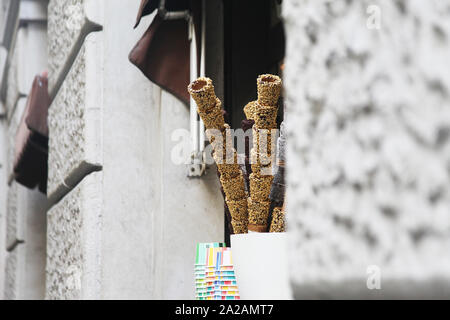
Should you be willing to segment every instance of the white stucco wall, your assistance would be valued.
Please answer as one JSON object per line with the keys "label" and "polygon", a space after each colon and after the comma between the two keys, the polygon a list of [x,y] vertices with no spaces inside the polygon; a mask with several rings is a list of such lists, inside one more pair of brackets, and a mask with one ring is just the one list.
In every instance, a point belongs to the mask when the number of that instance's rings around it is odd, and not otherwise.
{"label": "white stucco wall", "polygon": [[[288,231],[290,238],[290,254],[291,277],[296,298],[377,297],[450,297],[450,139],[450,71],[448,64],[450,25],[450,3],[446,1],[358,1],[294,0],[282,2],[288,40],[284,83],[287,94],[288,161],[287,165]],[[381,290],[368,290],[366,283],[372,269],[366,269],[373,264],[381,270]],[[381,11],[381,29],[368,29],[367,22],[371,15],[366,12],[369,5],[376,5]]]}
{"label": "white stucco wall", "polygon": [[[4,277],[6,249],[4,251],[6,238],[5,236],[6,232],[5,222],[6,216],[6,191],[4,187],[0,187],[0,192],[0,299],[3,299]],[[5,186],[7,182],[6,166],[7,152],[5,147],[7,142],[6,137],[6,121],[0,118],[0,185]],[[6,66],[7,50],[2,46],[0,46],[0,81],[2,81]],[[1,21],[5,21],[7,6],[6,1],[0,1],[0,15]],[[0,98],[0,115],[5,113],[4,102]],[[3,22],[0,26],[0,35],[3,35]]]}
{"label": "white stucco wall", "polygon": [[[5,246],[6,236],[6,194],[5,189],[3,186],[0,190],[0,299],[3,299],[4,278],[5,262],[6,250],[4,250]],[[0,146],[2,146],[0,149],[0,185],[4,186],[7,184],[6,165],[6,150],[4,147],[6,144],[6,128],[4,120],[0,120]],[[0,105],[2,104],[0,101]]]}
{"label": "white stucco wall", "polygon": [[[140,1],[134,1],[134,5],[124,4],[119,0],[115,0],[106,8],[104,29],[105,47],[109,57],[105,61],[105,83],[104,104],[108,109],[103,118],[104,136],[103,140],[104,208],[109,214],[105,218],[103,237],[104,241],[104,298],[149,298],[192,299],[194,279],[192,269],[197,241],[223,241],[223,203],[218,186],[218,182],[214,172],[200,179],[188,179],[186,173],[186,167],[173,164],[170,158],[171,150],[175,143],[171,141],[172,130],[182,128],[189,129],[189,111],[182,103],[150,82],[128,60],[128,54],[150,23],[153,16],[144,19],[137,30],[131,29]],[[118,38],[122,39],[120,45],[115,45]],[[126,174],[118,174],[125,170]],[[116,275],[121,274],[120,280]]]}

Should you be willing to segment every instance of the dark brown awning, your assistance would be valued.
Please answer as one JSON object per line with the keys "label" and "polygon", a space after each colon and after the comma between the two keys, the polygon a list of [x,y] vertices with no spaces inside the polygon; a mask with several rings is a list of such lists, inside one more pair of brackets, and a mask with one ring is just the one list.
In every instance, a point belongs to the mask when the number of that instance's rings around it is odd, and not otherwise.
{"label": "dark brown awning", "polygon": [[28,97],[25,110],[20,122],[16,136],[15,145],[14,173],[16,181],[28,188],[33,189],[37,186],[41,192],[46,193],[47,180],[48,142],[48,131],[47,118],[50,101],[48,93],[48,80],[46,75],[41,76],[36,76],[33,83],[31,91]]}
{"label": "dark brown awning", "polygon": [[[183,19],[173,20],[164,20],[158,15],[156,15],[150,26],[131,52],[128,59],[141,70],[148,79],[174,95],[188,105],[190,98],[187,91],[187,87],[190,81],[190,45],[188,37],[188,25],[187,21]],[[191,10],[194,14],[194,19],[197,38],[200,39],[200,1],[178,0],[166,0],[166,9],[169,11],[176,11]],[[140,22],[142,17],[155,11],[159,6],[159,0],[142,0],[136,21],[135,28]],[[197,51],[201,47],[198,39],[197,44]]]}
{"label": "dark brown awning", "polygon": [[[186,89],[190,81],[190,45],[188,37],[188,23],[185,19],[169,20],[164,20],[158,13],[146,32],[130,53],[129,60],[141,70],[148,79],[174,95],[187,104],[189,104],[190,98]],[[284,29],[281,21],[274,20],[272,26],[267,29],[267,43],[266,54],[267,58],[266,65],[277,65],[284,57],[285,43]],[[200,57],[201,43],[200,39],[201,21],[201,0],[165,0],[165,7],[166,11],[182,11],[189,10],[193,14],[197,43],[197,57]],[[160,0],[142,0],[139,9],[135,25],[138,26],[143,16],[151,14],[159,8]]]}

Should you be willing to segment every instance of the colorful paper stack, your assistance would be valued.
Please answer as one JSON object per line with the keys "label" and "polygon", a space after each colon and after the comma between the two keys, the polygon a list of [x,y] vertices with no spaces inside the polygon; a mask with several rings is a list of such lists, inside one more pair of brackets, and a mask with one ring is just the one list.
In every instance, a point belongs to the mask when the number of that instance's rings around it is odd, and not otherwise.
{"label": "colorful paper stack", "polygon": [[209,248],[225,247],[225,243],[198,243],[196,252],[195,273],[196,298],[198,299],[205,295],[206,281],[206,273],[207,259],[207,255]]}
{"label": "colorful paper stack", "polygon": [[197,247],[195,270],[196,292],[196,300],[239,300],[240,298],[233,266],[232,261],[231,248],[227,248],[221,243],[199,243]]}

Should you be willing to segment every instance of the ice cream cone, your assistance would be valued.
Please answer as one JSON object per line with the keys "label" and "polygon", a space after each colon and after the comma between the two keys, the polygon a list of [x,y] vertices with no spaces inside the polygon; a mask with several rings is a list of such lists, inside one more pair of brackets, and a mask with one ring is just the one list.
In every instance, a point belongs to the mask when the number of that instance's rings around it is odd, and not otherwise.
{"label": "ice cream cone", "polygon": [[211,79],[203,77],[201,77],[191,83],[188,87],[188,91],[196,103],[199,110],[204,111],[211,108],[216,104],[216,96],[214,91],[214,87]]}
{"label": "ice cream cone", "polygon": [[210,107],[202,111],[199,107],[198,110],[197,110],[204,124],[206,129],[211,129],[224,130],[225,121],[224,120],[221,104],[220,100],[216,97],[216,104],[212,107]]}
{"label": "ice cream cone", "polygon": [[244,112],[248,120],[254,120],[254,115],[257,102],[258,101],[253,101],[249,103],[244,107]]}
{"label": "ice cream cone", "polygon": [[278,108],[277,106],[265,106],[259,104],[259,102],[256,106],[254,114],[255,127],[259,129],[274,129],[278,126],[276,121],[277,120]]}
{"label": "ice cream cone", "polygon": [[281,93],[282,83],[281,79],[277,75],[265,74],[259,76],[257,80],[258,100],[259,104],[263,106],[276,106],[278,102]]}
{"label": "ice cream cone", "polygon": [[256,201],[251,198],[248,198],[249,225],[250,224],[257,225],[267,225],[268,221],[270,205],[270,201]]}
{"label": "ice cream cone", "polygon": [[232,220],[231,222],[233,229],[234,234],[243,234],[248,233],[248,221],[246,220],[239,221],[237,220]]}
{"label": "ice cream cone", "polygon": [[270,157],[275,151],[275,144],[272,138],[272,130],[264,129],[260,129],[255,126],[254,126],[252,130],[253,136],[253,148],[254,148],[260,153],[266,154]]}
{"label": "ice cream cone", "polygon": [[250,162],[252,166],[252,171],[253,169],[253,165],[258,165],[261,167],[271,167],[273,160],[274,155],[270,155],[259,153],[254,147],[250,152]]}
{"label": "ice cream cone", "polygon": [[227,151],[228,153],[232,151],[234,147],[233,138],[232,132],[230,127],[228,124],[224,124],[223,130],[212,129],[214,130],[209,129],[207,130],[206,135],[210,142],[214,150],[218,152],[222,149],[223,149],[225,153]]}
{"label": "ice cream cone", "polygon": [[270,232],[285,232],[285,216],[284,211],[282,208],[278,207],[273,210],[272,217],[272,221],[270,227]]}
{"label": "ice cream cone", "polygon": [[244,198],[237,200],[230,200],[226,199],[226,202],[231,215],[233,220],[244,221],[248,221],[247,199],[245,196]]}
{"label": "ice cream cone", "polygon": [[250,176],[250,193],[252,200],[257,201],[268,201],[272,183],[273,179],[273,176],[269,175],[263,176],[261,176],[253,172]]}
{"label": "ice cream cone", "polygon": [[245,198],[246,194],[245,193],[245,183],[244,178],[242,172],[240,172],[236,177],[228,178],[230,177],[221,176],[220,181],[227,199],[232,200],[238,200],[244,198]]}

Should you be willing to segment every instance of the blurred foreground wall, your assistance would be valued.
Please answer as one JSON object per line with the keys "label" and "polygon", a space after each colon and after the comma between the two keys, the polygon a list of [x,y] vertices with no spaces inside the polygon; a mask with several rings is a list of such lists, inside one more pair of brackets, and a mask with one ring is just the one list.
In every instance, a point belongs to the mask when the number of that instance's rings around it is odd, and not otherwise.
{"label": "blurred foreground wall", "polygon": [[288,38],[285,82],[288,97],[287,124],[289,133],[288,164],[288,227],[290,239],[290,272],[296,298],[450,297],[450,70],[448,62],[450,50],[450,1],[399,1],[290,0],[282,2]]}

